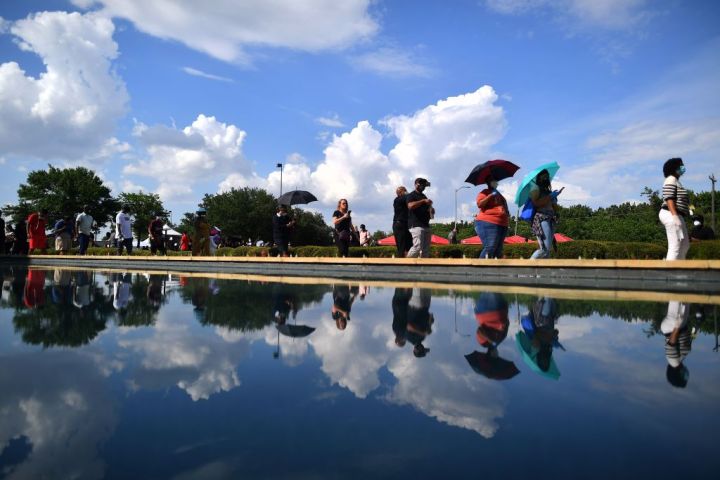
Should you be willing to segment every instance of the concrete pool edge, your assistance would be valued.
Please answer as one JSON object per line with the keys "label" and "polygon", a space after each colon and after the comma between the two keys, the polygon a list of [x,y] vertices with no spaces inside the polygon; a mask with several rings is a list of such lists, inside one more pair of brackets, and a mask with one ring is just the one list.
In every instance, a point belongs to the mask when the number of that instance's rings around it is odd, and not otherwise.
{"label": "concrete pool edge", "polygon": [[622,290],[710,294],[720,294],[720,260],[688,260],[671,262],[660,260],[523,260],[512,259],[492,260],[468,259],[339,258],[216,257],[184,257],[72,256],[35,255],[27,257],[0,256],[0,264],[25,264],[33,266],[98,268],[256,275],[275,277],[309,277],[348,280],[408,282],[426,282],[444,284],[488,285],[601,290]]}

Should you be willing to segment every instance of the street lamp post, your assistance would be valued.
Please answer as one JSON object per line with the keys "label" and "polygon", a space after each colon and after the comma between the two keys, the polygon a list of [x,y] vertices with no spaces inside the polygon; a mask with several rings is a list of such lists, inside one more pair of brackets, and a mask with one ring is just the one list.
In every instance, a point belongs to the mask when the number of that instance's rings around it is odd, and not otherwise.
{"label": "street lamp post", "polygon": [[457,194],[459,190],[463,189],[467,189],[472,188],[469,186],[462,186],[455,189],[455,209],[454,214],[455,216],[454,227],[457,227]]}
{"label": "street lamp post", "polygon": [[277,163],[276,167],[280,169],[280,196],[282,196],[283,189],[282,187],[283,169],[283,163]]}

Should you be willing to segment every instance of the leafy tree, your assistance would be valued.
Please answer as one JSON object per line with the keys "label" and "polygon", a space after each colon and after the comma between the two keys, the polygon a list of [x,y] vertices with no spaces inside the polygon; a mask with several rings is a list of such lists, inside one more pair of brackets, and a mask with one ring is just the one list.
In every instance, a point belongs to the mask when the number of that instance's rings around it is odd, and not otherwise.
{"label": "leafy tree", "polygon": [[191,236],[194,234],[194,226],[195,214],[190,212],[185,212],[176,229],[182,233],[186,233]]}
{"label": "leafy tree", "polygon": [[158,194],[146,193],[141,192],[139,193],[121,193],[118,198],[120,204],[129,206],[130,214],[134,216],[133,231],[134,235],[138,242],[148,237],[147,231],[149,223],[157,212],[162,212],[161,217],[165,223],[168,219],[168,212],[166,212]]}
{"label": "leafy tree", "polygon": [[272,216],[276,211],[276,201],[274,197],[263,189],[246,187],[241,189],[234,188],[229,191],[217,194],[205,194],[201,206],[207,209],[207,215],[209,223],[220,228],[225,236],[243,240],[247,238],[268,240],[272,238]]}
{"label": "leafy tree", "polygon": [[291,236],[291,243],[296,246],[307,245],[313,245],[324,246],[332,244],[332,230],[326,223],[323,218],[322,214],[308,212],[297,208],[292,210],[291,214],[296,221],[296,225]]}
{"label": "leafy tree", "polygon": [[48,170],[36,170],[29,173],[26,182],[18,187],[18,205],[8,205],[3,209],[17,221],[24,218],[33,211],[48,209],[51,218],[59,218],[65,216],[73,217],[82,211],[82,207],[87,204],[90,208],[90,213],[96,221],[99,226],[106,224],[118,209],[118,202],[111,197],[110,190],[93,171],[83,167],[61,169],[48,164]]}

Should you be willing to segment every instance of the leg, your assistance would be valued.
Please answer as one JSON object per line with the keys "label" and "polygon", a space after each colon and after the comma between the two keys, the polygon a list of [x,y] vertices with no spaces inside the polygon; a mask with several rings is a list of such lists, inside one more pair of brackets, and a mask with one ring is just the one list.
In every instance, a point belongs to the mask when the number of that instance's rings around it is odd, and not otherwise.
{"label": "leg", "polygon": [[544,238],[538,237],[539,249],[532,254],[531,258],[535,259],[544,258],[549,258],[552,246],[553,238],[553,230],[551,225],[549,221],[544,221],[541,223],[542,231],[543,229]]}
{"label": "leg", "polygon": [[488,240],[485,227],[486,226],[486,222],[475,220],[475,229],[476,233],[480,239],[483,248],[482,249],[479,258],[487,258],[488,248]]}
{"label": "leg", "polygon": [[668,242],[668,250],[666,260],[675,260],[680,259],[682,239],[682,229],[676,226],[673,221],[673,216],[668,210],[660,210],[659,217],[665,228]]}
{"label": "leg", "polygon": [[131,238],[125,240],[126,244],[125,247],[128,254],[129,255],[131,255],[133,248],[133,239]]}
{"label": "leg", "polygon": [[482,258],[495,258],[496,255],[498,232],[497,226],[488,222],[484,222],[485,240],[487,242],[484,246],[483,251],[486,256]]}
{"label": "leg", "polygon": [[498,231],[496,239],[495,258],[503,258],[504,241],[507,235],[508,230],[508,226],[497,226]]}
{"label": "leg", "polygon": [[402,225],[394,225],[393,229],[393,233],[395,238],[397,254],[397,257],[404,257],[407,251],[406,247],[407,241],[406,235],[407,231]]}
{"label": "leg", "polygon": [[421,254],[422,258],[429,258],[431,250],[431,240],[432,232],[430,228],[422,228],[421,245]]}
{"label": "leg", "polygon": [[686,224],[685,219],[681,217],[682,226],[681,224],[682,235],[682,239],[680,245],[679,254],[678,259],[685,259],[688,251],[690,247],[689,235]]}
{"label": "leg", "polygon": [[412,237],[412,245],[410,249],[407,254],[407,258],[416,258],[420,256],[422,247],[421,243],[422,229],[421,227],[414,227],[409,230]]}
{"label": "leg", "polygon": [[154,255],[156,254],[158,247],[156,240],[152,239],[150,241],[150,246],[151,254]]}

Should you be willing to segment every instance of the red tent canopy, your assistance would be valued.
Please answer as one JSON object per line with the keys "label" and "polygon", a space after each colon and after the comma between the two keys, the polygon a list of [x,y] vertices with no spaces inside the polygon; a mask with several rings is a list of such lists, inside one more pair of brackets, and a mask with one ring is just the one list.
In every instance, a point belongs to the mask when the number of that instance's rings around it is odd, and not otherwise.
{"label": "red tent canopy", "polygon": [[[396,244],[394,235],[389,236],[378,241],[378,245],[385,246],[395,246]],[[431,244],[440,245],[446,245],[450,243],[449,240],[442,237],[435,235],[431,235]]]}
{"label": "red tent canopy", "polygon": [[560,233],[556,233],[554,236],[556,242],[560,243],[573,241],[573,239],[565,235]]}
{"label": "red tent canopy", "polygon": [[509,244],[521,243],[525,243],[528,241],[525,237],[518,235],[515,235],[507,237],[504,239],[504,243]]}
{"label": "red tent canopy", "polygon": [[[513,235],[504,239],[504,243],[508,244],[523,243],[527,242],[527,238],[517,235]],[[461,240],[460,244],[473,245],[481,245],[482,243],[478,235]]]}

